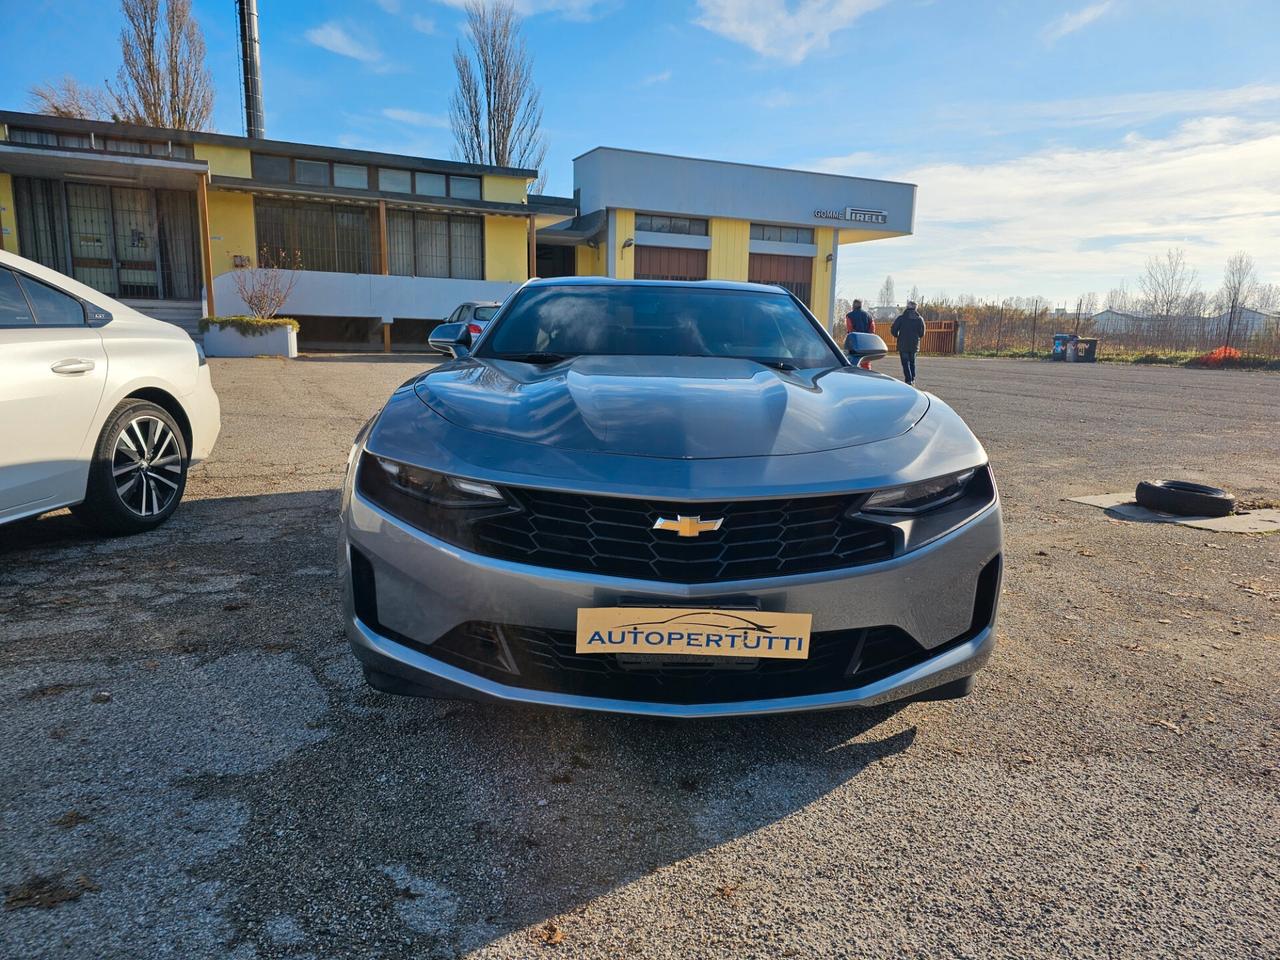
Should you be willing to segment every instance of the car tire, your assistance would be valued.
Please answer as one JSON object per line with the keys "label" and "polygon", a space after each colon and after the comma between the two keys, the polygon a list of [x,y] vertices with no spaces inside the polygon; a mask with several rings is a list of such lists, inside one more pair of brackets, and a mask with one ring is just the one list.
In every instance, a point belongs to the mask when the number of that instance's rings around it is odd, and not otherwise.
{"label": "car tire", "polygon": [[1140,506],[1156,511],[1185,516],[1210,517],[1222,517],[1232,514],[1236,505],[1234,496],[1220,488],[1184,481],[1171,480],[1141,481],[1136,488],[1135,500]]}
{"label": "car tire", "polygon": [[132,535],[155,529],[170,517],[182,499],[189,463],[189,455],[182,431],[172,416],[160,406],[145,400],[127,399],[119,404],[107,418],[93,451],[85,500],[70,509],[79,520],[100,533],[111,535]]}

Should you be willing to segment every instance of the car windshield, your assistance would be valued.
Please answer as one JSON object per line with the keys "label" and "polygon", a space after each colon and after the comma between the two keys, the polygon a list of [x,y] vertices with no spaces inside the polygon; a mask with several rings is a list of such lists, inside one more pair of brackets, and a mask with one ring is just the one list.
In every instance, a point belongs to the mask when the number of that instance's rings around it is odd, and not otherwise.
{"label": "car windshield", "polygon": [[492,319],[498,308],[497,306],[477,306],[474,312],[474,319],[479,321],[486,322]]}
{"label": "car windshield", "polygon": [[810,318],[783,292],[655,285],[571,285],[527,287],[511,302],[477,353],[481,356],[542,362],[583,355],[692,356],[745,358],[789,368],[837,366],[843,362]]}

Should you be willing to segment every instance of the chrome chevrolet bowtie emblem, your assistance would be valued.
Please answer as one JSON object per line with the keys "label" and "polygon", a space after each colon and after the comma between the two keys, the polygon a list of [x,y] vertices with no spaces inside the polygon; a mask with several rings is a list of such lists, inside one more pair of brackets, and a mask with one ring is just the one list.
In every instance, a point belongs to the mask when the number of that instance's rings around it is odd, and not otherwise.
{"label": "chrome chevrolet bowtie emblem", "polygon": [[653,529],[674,531],[681,537],[697,537],[703,532],[719,530],[723,522],[723,517],[712,520],[704,520],[699,516],[679,516],[675,519],[659,518],[655,523]]}

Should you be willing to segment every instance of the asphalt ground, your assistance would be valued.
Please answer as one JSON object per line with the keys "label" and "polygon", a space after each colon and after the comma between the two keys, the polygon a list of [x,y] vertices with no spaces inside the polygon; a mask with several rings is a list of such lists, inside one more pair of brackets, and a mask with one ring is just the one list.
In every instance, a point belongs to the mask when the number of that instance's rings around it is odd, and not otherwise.
{"label": "asphalt ground", "polygon": [[1275,957],[1280,934],[1280,539],[1128,523],[1062,498],[1129,488],[1144,476],[1207,480],[1256,499],[1280,499],[1280,376],[1174,369],[923,358],[919,384],[954,404],[988,446],[1004,499],[1008,543],[999,650],[969,699],[856,712],[709,722],[670,722],[394,698],[366,689],[341,633],[335,563],[337,488],[350,441],[360,425],[423,359],[212,360],[224,430],[212,459],[192,472],[184,505],[162,530],[128,540],[95,540],[64,512],[0,529],[0,888],[0,955],[7,957],[638,957]]}

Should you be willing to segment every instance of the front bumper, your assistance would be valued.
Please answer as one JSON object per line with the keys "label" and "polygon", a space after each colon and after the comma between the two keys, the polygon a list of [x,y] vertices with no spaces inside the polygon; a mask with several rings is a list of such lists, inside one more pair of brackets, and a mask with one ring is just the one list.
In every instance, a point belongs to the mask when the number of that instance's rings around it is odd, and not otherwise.
{"label": "front bumper", "polygon": [[[345,490],[341,545],[347,634],[355,654],[370,669],[399,679],[431,694],[668,717],[707,717],[872,706],[909,697],[975,673],[991,655],[999,587],[997,578],[984,614],[974,616],[982,572],[1001,555],[1002,539],[998,501],[958,529],[922,547],[886,561],[848,569],[762,580],[701,584],[666,584],[540,568],[471,554],[408,527],[349,489]],[[641,597],[662,605],[717,605],[752,599],[762,610],[812,613],[814,633],[878,626],[900,627],[926,651],[925,659],[892,674],[842,690],[791,696],[697,703],[612,698],[521,686],[519,676],[504,683],[429,655],[432,643],[463,623],[482,621],[555,631],[573,631],[579,607],[614,606]],[[351,569],[352,548],[368,560],[376,586],[376,615],[357,616]]]}

